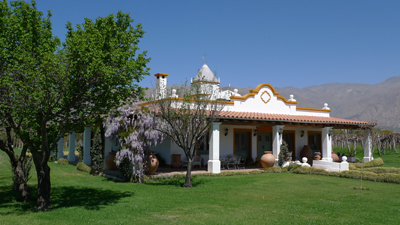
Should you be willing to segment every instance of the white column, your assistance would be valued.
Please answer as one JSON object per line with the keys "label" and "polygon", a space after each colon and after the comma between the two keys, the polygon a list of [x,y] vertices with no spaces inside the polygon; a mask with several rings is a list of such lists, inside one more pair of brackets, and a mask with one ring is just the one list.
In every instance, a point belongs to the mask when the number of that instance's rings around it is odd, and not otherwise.
{"label": "white column", "polygon": [[58,146],[57,159],[62,158],[63,158],[64,154],[63,156],[63,144],[64,140],[65,139],[61,138],[60,139],[58,142]]}
{"label": "white column", "polygon": [[279,155],[282,142],[282,133],[280,134],[279,132],[283,132],[283,125],[277,125],[272,127],[272,135],[273,140],[272,147],[273,155],[275,158],[275,165],[273,166],[277,166],[278,164]]}
{"label": "white column", "polygon": [[219,150],[220,144],[220,134],[219,130],[221,122],[213,122],[212,127],[209,148],[210,146],[209,152],[208,171],[208,172],[215,173],[220,173],[220,171],[221,163],[219,159],[220,153],[220,148]]}
{"label": "white column", "polygon": [[75,150],[75,132],[71,132],[73,133],[70,133],[69,138],[69,148],[68,161],[70,162],[74,162],[76,161]]}
{"label": "white column", "polygon": [[322,150],[322,160],[326,161],[331,162],[333,161],[331,156],[332,152],[332,136],[331,138],[332,131],[332,127],[325,127],[323,128],[322,129]]}
{"label": "white column", "polygon": [[364,147],[363,145],[364,151],[364,155],[363,162],[367,162],[373,160],[372,142],[371,134],[371,130],[367,129],[368,130],[364,130]]}
{"label": "white column", "polygon": [[108,138],[105,138],[104,149],[104,160],[103,169],[108,169],[105,162],[105,159],[111,151],[112,149],[112,140]]}
{"label": "white column", "polygon": [[83,163],[87,165],[91,165],[90,146],[91,148],[91,131],[90,127],[85,127],[83,137]]}

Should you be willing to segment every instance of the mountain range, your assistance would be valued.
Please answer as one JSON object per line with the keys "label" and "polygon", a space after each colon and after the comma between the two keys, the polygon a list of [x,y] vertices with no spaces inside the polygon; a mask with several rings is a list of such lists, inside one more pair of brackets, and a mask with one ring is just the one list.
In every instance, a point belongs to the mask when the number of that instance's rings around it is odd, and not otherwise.
{"label": "mountain range", "polygon": [[[297,107],[322,108],[326,102],[331,110],[331,116],[334,117],[355,120],[367,121],[372,122],[376,122],[378,128],[396,131],[400,131],[400,76],[396,76],[388,79],[380,83],[373,85],[354,83],[331,83],[327,84],[310,86],[302,88],[289,87],[275,88],[275,90],[288,100],[291,93],[298,102]],[[240,88],[242,87],[230,87],[230,90],[238,89],[238,92],[242,95],[248,94],[254,87]],[[228,88],[228,87],[221,87],[222,91]],[[147,93],[152,92],[149,89]]]}

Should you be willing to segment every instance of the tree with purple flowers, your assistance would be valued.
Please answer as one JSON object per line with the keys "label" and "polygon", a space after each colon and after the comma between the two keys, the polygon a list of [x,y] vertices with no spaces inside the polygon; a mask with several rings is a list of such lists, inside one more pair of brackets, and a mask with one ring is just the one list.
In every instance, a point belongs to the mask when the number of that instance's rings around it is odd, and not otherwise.
{"label": "tree with purple flowers", "polygon": [[116,156],[116,163],[118,167],[121,167],[124,161],[128,162],[132,167],[133,174],[130,180],[142,184],[144,172],[150,151],[150,147],[155,146],[164,139],[165,135],[154,128],[157,126],[161,126],[162,122],[159,118],[152,115],[150,111],[144,108],[124,106],[111,112],[105,122],[106,130],[105,137],[118,140],[121,147]]}

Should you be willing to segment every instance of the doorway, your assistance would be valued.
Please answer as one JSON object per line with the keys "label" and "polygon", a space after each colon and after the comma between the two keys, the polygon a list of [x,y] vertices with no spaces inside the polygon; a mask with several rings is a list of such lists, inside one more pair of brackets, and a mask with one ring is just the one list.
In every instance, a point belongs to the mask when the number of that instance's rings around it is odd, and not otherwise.
{"label": "doorway", "polygon": [[234,154],[245,158],[251,157],[251,130],[249,129],[234,129]]}
{"label": "doorway", "polygon": [[259,132],[258,135],[258,150],[257,154],[258,154],[257,158],[259,161],[264,154],[264,151],[272,151],[272,133],[263,132]]}

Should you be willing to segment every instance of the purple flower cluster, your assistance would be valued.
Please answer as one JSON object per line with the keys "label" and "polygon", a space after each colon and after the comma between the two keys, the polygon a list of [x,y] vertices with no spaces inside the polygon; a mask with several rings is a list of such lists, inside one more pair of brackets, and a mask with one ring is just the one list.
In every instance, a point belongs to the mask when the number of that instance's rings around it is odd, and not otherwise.
{"label": "purple flower cluster", "polygon": [[104,125],[106,128],[105,137],[112,139],[118,139],[121,148],[116,156],[116,162],[118,166],[126,158],[133,164],[136,178],[139,179],[142,177],[146,159],[147,158],[151,147],[156,145],[166,137],[163,133],[156,130],[155,127],[161,124],[161,122],[158,118],[147,112],[137,107],[133,107],[124,106],[117,110],[111,112],[106,120]]}

